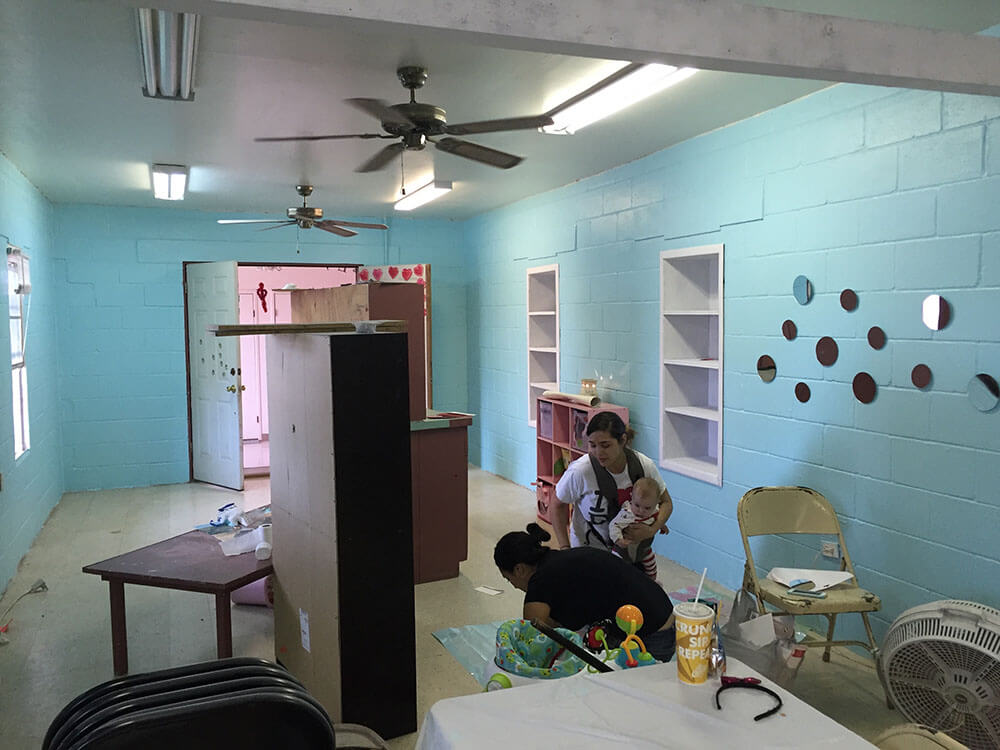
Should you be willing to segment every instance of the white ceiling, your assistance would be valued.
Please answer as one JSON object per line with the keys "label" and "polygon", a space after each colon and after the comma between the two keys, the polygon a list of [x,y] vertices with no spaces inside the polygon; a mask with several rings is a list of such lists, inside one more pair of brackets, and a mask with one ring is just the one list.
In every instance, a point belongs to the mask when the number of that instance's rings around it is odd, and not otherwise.
{"label": "white ceiling", "polygon": [[[50,201],[138,206],[168,206],[222,213],[279,214],[298,201],[293,185],[306,182],[317,186],[311,203],[324,208],[328,217],[382,216],[390,212],[400,184],[399,162],[376,174],[357,174],[352,170],[388,142],[359,140],[300,143],[254,143],[254,136],[378,132],[376,121],[342,102],[347,97],[372,97],[400,103],[408,96],[394,74],[400,64],[427,66],[431,76],[416,100],[445,107],[450,123],[542,113],[558,101],[558,93],[583,79],[598,80],[609,68],[608,61],[484,47],[410,28],[386,25],[367,35],[322,23],[308,26],[203,14],[193,103],[143,98],[133,7],[109,0],[1,0],[0,5],[0,149]],[[412,215],[429,218],[464,218],[589,176],[808,94],[828,84],[822,82],[703,71],[674,88],[570,137],[545,135],[532,131],[475,136],[467,139],[526,157],[524,162],[510,171],[499,170],[431,149],[404,155],[409,188],[435,176],[455,183],[455,191]],[[758,0],[756,4],[971,33],[1000,23],[998,0]],[[166,204],[151,198],[148,169],[151,162],[181,163],[191,166],[190,192],[183,204]],[[235,13],[223,3],[205,3],[215,13]],[[309,18],[296,13],[294,20],[301,25]]]}

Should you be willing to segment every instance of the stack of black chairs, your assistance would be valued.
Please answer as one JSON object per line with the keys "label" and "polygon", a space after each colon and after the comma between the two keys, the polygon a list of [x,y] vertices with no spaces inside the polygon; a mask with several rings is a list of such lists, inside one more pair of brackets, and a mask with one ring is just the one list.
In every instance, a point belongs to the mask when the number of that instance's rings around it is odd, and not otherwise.
{"label": "stack of black chairs", "polygon": [[267,660],[252,658],[230,658],[112,679],[85,692],[64,707],[48,728],[41,750],[217,750],[221,748],[303,750],[332,750],[336,747],[335,730],[326,711],[287,670]]}

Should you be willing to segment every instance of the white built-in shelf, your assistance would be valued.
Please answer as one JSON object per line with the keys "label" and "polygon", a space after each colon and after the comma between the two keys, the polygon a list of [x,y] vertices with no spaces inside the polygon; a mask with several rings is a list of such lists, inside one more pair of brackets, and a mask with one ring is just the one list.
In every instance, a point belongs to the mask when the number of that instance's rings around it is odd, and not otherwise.
{"label": "white built-in shelf", "polygon": [[527,269],[526,277],[527,303],[527,365],[529,424],[536,427],[537,400],[545,390],[557,390],[560,380],[558,274],[558,265],[554,264]]}
{"label": "white built-in shelf", "polygon": [[668,406],[663,410],[668,413],[687,416],[709,421],[717,421],[721,418],[721,414],[719,410],[714,408],[694,406]]}
{"label": "white built-in shelf", "polygon": [[718,485],[722,484],[723,389],[723,244],[662,251],[660,255],[660,402],[661,406],[659,463],[662,468]]}
{"label": "white built-in shelf", "polygon": [[704,368],[719,370],[719,359],[666,359],[663,364],[668,366],[685,367]]}

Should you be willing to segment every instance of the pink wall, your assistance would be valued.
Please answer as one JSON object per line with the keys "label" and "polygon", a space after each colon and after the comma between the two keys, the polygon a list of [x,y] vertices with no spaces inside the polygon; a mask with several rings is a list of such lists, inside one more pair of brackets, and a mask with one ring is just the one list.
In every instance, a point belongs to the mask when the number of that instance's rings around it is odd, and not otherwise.
{"label": "pink wall", "polygon": [[266,290],[272,291],[293,282],[300,289],[309,289],[328,288],[356,282],[357,274],[356,269],[339,266],[247,266],[239,265],[238,270],[239,290],[243,292],[256,290],[260,282],[264,282]]}

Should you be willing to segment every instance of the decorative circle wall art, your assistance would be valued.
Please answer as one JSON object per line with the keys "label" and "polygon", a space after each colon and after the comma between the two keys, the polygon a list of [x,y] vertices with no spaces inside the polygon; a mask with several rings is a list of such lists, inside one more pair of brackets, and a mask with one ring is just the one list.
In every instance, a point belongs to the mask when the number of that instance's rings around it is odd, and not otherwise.
{"label": "decorative circle wall art", "polygon": [[766,383],[772,382],[776,376],[776,364],[773,358],[768,355],[762,355],[757,362],[757,372],[762,381]]}
{"label": "decorative circle wall art", "polygon": [[927,296],[923,301],[922,308],[922,319],[924,324],[931,330],[940,330],[946,327],[950,321],[951,315],[951,306],[944,298],[939,295],[935,294]]}
{"label": "decorative circle wall art", "polygon": [[809,401],[811,394],[809,386],[803,382],[798,382],[795,387],[795,393],[796,397],[800,402],[804,403]]}
{"label": "decorative circle wall art", "polygon": [[858,298],[856,293],[850,289],[844,289],[840,296],[840,304],[845,311],[852,312],[858,307]]}
{"label": "decorative circle wall art", "polygon": [[880,350],[885,346],[886,340],[886,334],[879,326],[874,326],[869,329],[867,336],[868,341],[871,347],[876,350]]}
{"label": "decorative circle wall art", "polygon": [[790,341],[795,339],[797,335],[797,326],[792,320],[788,319],[783,322],[782,327],[782,333],[785,338]]}
{"label": "decorative circle wall art", "polygon": [[854,394],[859,401],[866,404],[871,403],[875,398],[877,391],[876,383],[870,374],[864,372],[860,372],[854,377],[852,385]]}
{"label": "decorative circle wall art", "polygon": [[799,275],[793,282],[793,294],[796,300],[801,305],[807,305],[811,299],[813,291],[811,283],[808,278],[803,275]]}
{"label": "decorative circle wall art", "polygon": [[816,355],[819,362],[825,366],[831,366],[836,362],[839,354],[838,345],[832,337],[826,336],[818,340],[816,347]]}
{"label": "decorative circle wall art", "polygon": [[997,382],[990,374],[980,373],[970,379],[968,387],[968,396],[974,407],[982,412],[989,412],[995,409],[1000,401],[1000,387]]}
{"label": "decorative circle wall art", "polygon": [[930,385],[932,377],[932,373],[929,367],[925,364],[919,364],[914,366],[911,372],[911,380],[914,386],[919,389],[923,389]]}

